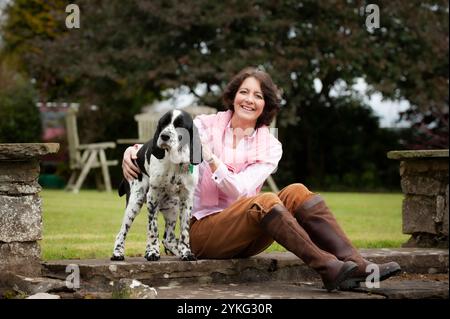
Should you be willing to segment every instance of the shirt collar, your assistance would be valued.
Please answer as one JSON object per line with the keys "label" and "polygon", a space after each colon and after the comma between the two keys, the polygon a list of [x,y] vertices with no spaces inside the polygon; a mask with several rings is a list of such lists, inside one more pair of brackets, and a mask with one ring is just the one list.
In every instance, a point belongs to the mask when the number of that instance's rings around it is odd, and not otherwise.
{"label": "shirt collar", "polygon": [[[256,134],[257,130],[256,128],[251,135],[247,136],[244,137],[246,138],[254,138]],[[232,130],[231,125],[231,118],[230,121],[228,123],[226,128],[228,129],[226,130]]]}

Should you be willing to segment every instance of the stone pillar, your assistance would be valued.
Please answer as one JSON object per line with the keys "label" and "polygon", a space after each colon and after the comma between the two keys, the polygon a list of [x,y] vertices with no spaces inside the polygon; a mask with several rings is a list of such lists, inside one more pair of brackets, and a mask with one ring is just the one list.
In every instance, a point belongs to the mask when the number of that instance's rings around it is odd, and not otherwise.
{"label": "stone pillar", "polygon": [[27,276],[37,276],[41,273],[40,258],[40,247],[38,241],[42,239],[42,225],[41,200],[38,194],[41,189],[38,183],[40,169],[39,158],[44,155],[57,152],[60,144],[52,143],[41,144],[37,143],[29,144],[0,144],[0,273],[8,271]]}
{"label": "stone pillar", "polygon": [[412,235],[408,242],[403,245],[405,247],[437,247],[448,248],[448,237],[449,227],[448,223],[449,213],[448,203],[449,195],[449,166],[448,162],[449,150],[423,150],[419,151],[393,151],[388,153],[388,158],[392,159],[401,160],[400,165],[401,187],[405,196],[403,202],[402,215],[403,213],[403,233]]}

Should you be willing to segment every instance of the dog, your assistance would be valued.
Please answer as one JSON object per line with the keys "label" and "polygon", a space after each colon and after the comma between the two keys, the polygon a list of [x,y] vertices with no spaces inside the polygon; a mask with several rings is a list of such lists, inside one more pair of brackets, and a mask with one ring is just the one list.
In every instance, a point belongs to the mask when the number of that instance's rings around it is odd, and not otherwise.
{"label": "dog", "polygon": [[[189,228],[195,187],[198,181],[198,170],[196,165],[202,162],[201,144],[197,129],[190,114],[181,110],[171,110],[160,118],[153,138],[142,146],[137,153],[136,165],[140,168],[141,172],[137,178],[131,181],[122,180],[118,190],[120,196],[126,195],[126,209],[120,230],[116,237],[113,253],[111,260],[124,260],[124,253],[125,239],[134,219],[139,212],[145,200],[148,211],[148,231],[145,258],[149,261],[155,261],[160,259],[158,231],[157,209],[163,214],[165,221],[165,230],[162,242],[166,253],[175,255],[184,260],[191,261],[196,259],[195,255],[191,252],[189,240]],[[178,215],[180,220],[180,235],[178,240],[175,234],[175,227]]]}

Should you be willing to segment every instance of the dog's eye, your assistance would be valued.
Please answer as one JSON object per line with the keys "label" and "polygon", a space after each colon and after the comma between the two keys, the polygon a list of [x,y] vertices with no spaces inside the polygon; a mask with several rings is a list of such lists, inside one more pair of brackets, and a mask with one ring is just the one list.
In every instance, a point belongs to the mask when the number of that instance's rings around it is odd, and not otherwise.
{"label": "dog's eye", "polygon": [[183,144],[188,142],[190,138],[189,137],[189,131],[188,131],[184,128],[176,128],[178,139],[178,141],[182,143]]}

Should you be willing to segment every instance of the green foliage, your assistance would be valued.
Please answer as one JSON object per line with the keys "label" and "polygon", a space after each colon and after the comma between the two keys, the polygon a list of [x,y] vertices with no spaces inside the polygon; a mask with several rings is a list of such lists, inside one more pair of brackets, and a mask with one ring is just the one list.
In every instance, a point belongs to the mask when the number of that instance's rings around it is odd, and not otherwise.
{"label": "green foliage", "polygon": [[113,290],[111,297],[113,299],[130,299],[130,293],[129,289],[122,289],[120,290]]}
{"label": "green foliage", "polygon": [[0,296],[1,297],[5,299],[14,299],[17,295],[16,291],[8,290],[3,293],[3,296]]}
{"label": "green foliage", "polygon": [[[275,179],[283,184],[287,184],[302,180],[309,187],[344,191],[351,190],[367,191],[387,188],[398,189],[399,185],[398,163],[387,159],[386,154],[389,150],[402,148],[399,142],[400,135],[397,131],[379,128],[378,120],[369,107],[364,105],[355,98],[341,97],[335,99],[333,107],[318,104],[310,108],[303,108],[300,114],[302,119],[299,126],[290,125],[285,128],[280,128],[279,135],[281,141],[290,141],[290,143],[284,143],[284,153]],[[293,136],[299,136],[299,139],[292,139]]]}
{"label": "green foliage", "polygon": [[23,70],[28,70],[28,65],[24,61],[30,53],[37,54],[45,54],[37,44],[40,41],[51,41],[63,34],[63,26],[58,22],[64,14],[64,8],[68,1],[60,0],[53,0],[49,1],[43,0],[15,0],[9,2],[4,11],[3,14],[7,16],[1,28],[2,37],[4,41],[4,53],[7,55],[13,54],[19,57],[22,61],[18,66],[23,68]]}
{"label": "green foliage", "polygon": [[416,2],[378,1],[382,21],[381,28],[369,33],[365,26],[364,1],[293,1],[259,2],[214,1],[202,0],[193,2],[133,0],[129,2],[78,0],[82,15],[82,27],[77,30],[64,30],[63,0],[33,0],[33,7],[24,0],[16,0],[11,7],[5,28],[7,48],[13,53],[18,44],[34,48],[21,58],[49,95],[78,94],[91,98],[100,95],[102,104],[107,104],[105,98],[110,95],[133,97],[151,92],[157,95],[164,88],[186,85],[193,90],[198,83],[205,83],[207,87],[206,102],[222,107],[212,86],[222,87],[240,68],[249,65],[264,65],[283,89],[289,110],[283,118],[288,121],[296,118],[288,116],[315,99],[318,94],[314,91],[313,78],[320,78],[323,83],[322,97],[330,99],[329,91],[338,80],[351,84],[356,77],[362,76],[386,96],[398,98],[405,97],[416,106],[426,109],[429,104],[446,106],[448,79],[448,48],[445,43],[448,32],[448,2],[444,0],[427,0]]}
{"label": "green foliage", "polygon": [[404,97],[412,103],[414,109],[426,113],[431,107],[443,111],[448,109],[449,50],[448,44],[449,24],[449,4],[448,0],[394,1],[384,0],[379,2],[382,28],[372,34],[370,42],[372,46],[367,48],[377,54],[371,54],[366,73],[371,83],[387,97]]}
{"label": "green foliage", "polygon": [[39,111],[36,106],[36,93],[31,83],[16,73],[11,71],[7,71],[5,66],[0,66],[0,143],[14,143],[39,142],[41,139],[41,123]]}
{"label": "green foliage", "polygon": [[[432,109],[448,113],[448,0],[396,1],[374,1],[380,8],[381,28],[367,31],[365,7],[369,2],[362,0],[337,1],[293,0],[275,1],[181,1],[161,0],[100,1],[78,0],[81,12],[81,28],[70,30],[64,28],[64,0],[43,1],[14,0],[7,12],[8,18],[3,29],[5,36],[5,54],[17,56],[20,64],[38,83],[42,95],[45,99],[78,101],[85,105],[80,114],[84,119],[80,134],[89,142],[136,136],[133,116],[145,104],[160,96],[162,90],[186,85],[195,95],[197,84],[204,83],[207,92],[200,97],[201,102],[221,109],[220,92],[232,75],[245,66],[251,65],[264,67],[283,90],[284,103],[278,121],[285,152],[278,179],[283,185],[295,178],[325,186],[335,182],[342,187],[373,187],[398,185],[392,174],[395,163],[387,164],[386,151],[403,147],[399,142],[402,133],[378,129],[378,122],[351,90],[356,78],[362,77],[375,90],[390,98],[404,98],[411,102],[411,110],[420,116]],[[331,94],[338,83],[349,88],[344,98]],[[322,89],[318,93],[314,86],[314,79],[321,79]],[[95,115],[87,111],[90,104],[100,106]],[[448,114],[447,121],[438,122],[444,133],[448,132]],[[448,145],[448,138],[438,145]]]}

